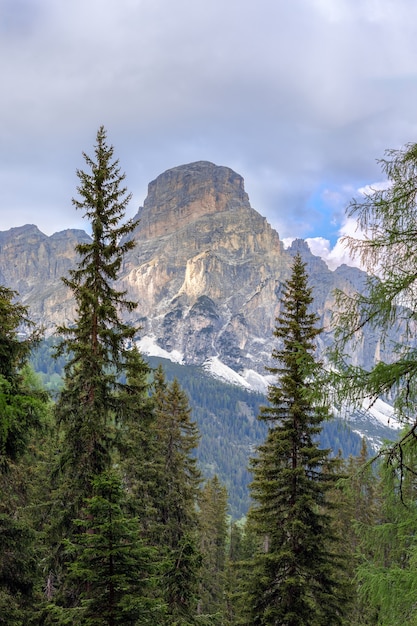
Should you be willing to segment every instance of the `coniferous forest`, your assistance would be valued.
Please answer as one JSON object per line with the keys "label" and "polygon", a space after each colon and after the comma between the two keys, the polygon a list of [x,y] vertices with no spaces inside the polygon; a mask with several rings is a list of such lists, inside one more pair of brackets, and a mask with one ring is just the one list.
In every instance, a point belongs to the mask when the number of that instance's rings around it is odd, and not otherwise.
{"label": "coniferous forest", "polygon": [[[251,499],[248,486],[251,481],[248,461],[254,446],[260,445],[266,436],[267,425],[257,418],[261,408],[267,401],[266,396],[212,377],[199,366],[184,366],[159,357],[145,356],[144,359],[151,369],[151,374],[161,364],[167,380],[171,382],[176,378],[187,395],[194,419],[198,425],[200,437],[198,446],[195,453],[204,477],[213,478],[216,474],[228,490],[228,512],[234,520],[245,516],[250,506]],[[61,387],[65,358],[52,358],[57,338],[50,337],[42,340],[31,352],[30,362],[44,386],[53,397],[57,396]],[[352,430],[346,420],[335,418],[324,422],[320,437],[321,445],[325,448],[331,448],[334,455],[341,454],[343,458],[359,455],[362,443],[361,436]],[[232,446],[233,454],[229,453]]]}
{"label": "coniferous forest", "polygon": [[[121,313],[137,306],[114,286],[126,251],[135,244],[128,238],[136,224],[124,218],[130,196],[104,127],[99,128],[92,158],[84,153],[85,169],[77,172],[79,183],[74,203],[91,225],[92,240],[78,245],[79,263],[64,280],[76,300],[76,318],[72,326],[61,326],[52,340],[45,342],[15,292],[0,286],[0,621],[9,626],[66,624],[95,625],[276,625],[289,626],[366,625],[400,626],[417,623],[416,477],[417,473],[416,354],[409,341],[415,330],[417,147],[412,145],[388,154],[382,168],[392,185],[355,202],[347,209],[369,236],[347,242],[352,252],[360,255],[369,276],[367,295],[336,293],[335,340],[327,368],[315,356],[316,339],[321,333],[306,269],[299,255],[294,260],[291,275],[284,285],[281,311],[276,321],[269,397],[245,397],[242,390],[212,382],[210,408],[201,399],[201,370],[187,372],[173,365],[144,359],[134,344],[140,330],[123,323]],[[371,458],[365,441],[352,440],[350,448],[334,450],[328,445],[332,402],[355,402],[389,395],[405,428],[397,442],[386,444],[375,458]],[[395,346],[395,358],[366,372],[349,360],[359,330],[368,323],[384,335],[396,323],[402,323],[404,343]],[[258,417],[256,445],[251,450],[249,467],[243,466],[247,450],[242,450],[239,476],[233,476],[226,442],[220,438],[214,455],[200,444],[216,418],[229,423],[222,439],[247,426],[248,409]]]}

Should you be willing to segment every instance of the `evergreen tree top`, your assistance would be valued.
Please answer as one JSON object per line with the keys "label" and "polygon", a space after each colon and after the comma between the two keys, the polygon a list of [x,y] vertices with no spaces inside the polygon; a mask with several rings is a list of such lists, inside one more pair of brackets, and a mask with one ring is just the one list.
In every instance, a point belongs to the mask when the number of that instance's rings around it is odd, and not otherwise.
{"label": "evergreen tree top", "polygon": [[77,306],[77,316],[74,327],[59,327],[58,332],[68,338],[58,349],[58,353],[65,351],[74,355],[69,366],[70,370],[75,363],[85,362],[86,355],[89,351],[93,359],[88,366],[94,370],[98,362],[104,367],[115,367],[119,369],[126,356],[125,343],[134,337],[136,330],[121,321],[120,312],[123,309],[131,311],[136,307],[136,303],[125,298],[126,292],[118,290],[114,287],[125,253],[135,245],[134,241],[126,237],[137,226],[134,220],[123,221],[127,205],[131,197],[123,183],[125,175],[120,173],[118,161],[113,159],[114,148],[106,144],[106,130],[100,126],[94,152],[94,159],[83,153],[89,171],[76,170],[81,183],[77,188],[80,199],[72,199],[76,208],[82,210],[91,223],[93,241],[79,244],[76,249],[80,256],[77,268],[70,271],[68,278],[63,278],[63,282],[73,291]]}

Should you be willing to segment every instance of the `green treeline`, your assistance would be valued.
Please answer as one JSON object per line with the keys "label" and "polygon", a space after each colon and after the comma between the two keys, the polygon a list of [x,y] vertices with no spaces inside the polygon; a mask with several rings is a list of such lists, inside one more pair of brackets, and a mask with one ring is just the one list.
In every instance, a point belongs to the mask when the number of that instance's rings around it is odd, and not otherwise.
{"label": "green treeline", "polygon": [[[0,623],[9,626],[37,625],[130,626],[152,625],[283,626],[400,626],[417,623],[416,477],[417,473],[416,423],[414,415],[415,349],[398,344],[398,361],[378,365],[369,373],[351,365],[343,350],[366,319],[387,324],[402,315],[412,330],[415,321],[413,310],[393,306],[413,282],[410,266],[385,265],[390,288],[381,289],[381,278],[370,282],[368,296],[340,297],[351,326],[342,326],[336,342],[330,372],[315,357],[316,338],[321,334],[304,264],[297,254],[290,277],[283,285],[281,307],[274,331],[273,367],[268,368],[274,379],[266,398],[208,379],[202,370],[146,361],[135,347],[136,329],[122,322],[121,310],[137,306],[114,286],[125,253],[133,244],[128,236],[136,224],[123,219],[130,196],[103,127],[98,130],[93,159],[84,153],[87,171],[77,171],[80,182],[74,204],[91,223],[92,241],[78,245],[79,264],[64,280],[76,299],[76,323],[58,328],[57,337],[42,343],[16,293],[0,286]],[[331,419],[327,389],[344,401],[392,393],[397,385],[400,391],[395,409],[406,425],[400,440],[383,448],[378,458],[370,461],[365,441],[343,459],[344,426]],[[396,183],[384,194],[365,200],[366,220],[375,208],[378,226],[395,218],[392,208],[410,209],[410,187],[396,189],[417,159],[417,148],[394,154]],[[408,224],[406,219],[390,229],[390,237]],[[341,453],[327,442],[339,440]],[[49,359],[52,342],[56,361]],[[352,301],[360,314],[353,317]],[[392,240],[380,242],[382,251]]]}

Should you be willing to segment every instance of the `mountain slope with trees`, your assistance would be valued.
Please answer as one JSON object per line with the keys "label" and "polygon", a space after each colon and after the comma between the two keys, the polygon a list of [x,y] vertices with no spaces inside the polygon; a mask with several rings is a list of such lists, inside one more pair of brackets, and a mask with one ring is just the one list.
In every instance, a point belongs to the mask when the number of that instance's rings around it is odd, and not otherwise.
{"label": "mountain slope with trees", "polygon": [[[203,475],[208,478],[217,475],[228,490],[229,512],[235,520],[247,514],[250,503],[250,497],[248,487],[251,477],[248,468],[249,459],[253,449],[263,441],[267,427],[257,419],[261,406],[267,402],[266,396],[226,382],[212,376],[203,367],[182,365],[159,357],[152,357],[144,355],[143,360],[155,371],[161,364],[166,378],[170,383],[176,378],[188,396],[193,418],[197,422],[200,438],[196,454]],[[335,455],[341,454],[344,458],[359,455],[363,437],[352,429],[353,425],[343,419],[333,419],[324,423],[320,438],[321,445],[332,450]],[[34,369],[39,373],[46,388],[54,395],[58,394],[62,383],[63,368],[65,361],[61,356],[57,361],[52,358],[54,350],[55,340],[51,338],[41,343],[34,351],[31,359]],[[148,370],[147,378],[152,378],[152,373]]]}

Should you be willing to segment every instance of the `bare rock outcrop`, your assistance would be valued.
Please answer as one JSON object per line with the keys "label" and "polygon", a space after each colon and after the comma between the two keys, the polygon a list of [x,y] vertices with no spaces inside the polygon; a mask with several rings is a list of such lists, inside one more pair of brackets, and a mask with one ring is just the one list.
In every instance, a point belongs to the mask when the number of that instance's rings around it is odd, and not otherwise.
{"label": "bare rock outcrop", "polygon": [[216,166],[207,162],[198,162],[169,170],[150,183],[148,195],[138,214],[139,225],[134,235],[137,245],[127,258],[124,266],[123,281],[131,296],[139,302],[136,321],[143,324],[143,333],[153,335],[162,349],[180,351],[187,363],[201,364],[207,357],[216,356],[234,368],[239,369],[264,359],[259,348],[271,334],[277,310],[276,292],[283,277],[287,275],[291,259],[284,249],[278,235],[263,217],[250,206],[242,177],[228,168]]}

